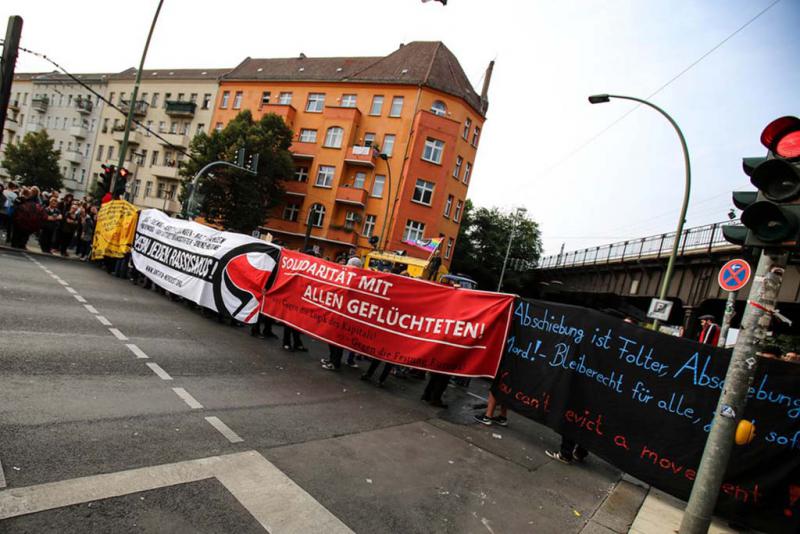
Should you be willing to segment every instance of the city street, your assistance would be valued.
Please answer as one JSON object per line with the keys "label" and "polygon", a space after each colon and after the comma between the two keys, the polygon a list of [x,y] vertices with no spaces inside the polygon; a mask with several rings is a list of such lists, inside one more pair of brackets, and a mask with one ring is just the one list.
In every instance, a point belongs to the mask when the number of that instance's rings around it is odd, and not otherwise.
{"label": "city street", "polygon": [[451,405],[444,411],[421,402],[422,380],[390,378],[385,388],[357,380],[363,367],[334,373],[319,368],[328,347],[309,341],[310,353],[283,352],[278,340],[253,339],[248,328],[232,327],[202,316],[199,310],[109,275],[90,264],[0,249],[0,489],[0,531],[5,532],[313,532],[582,532],[620,480],[619,471],[591,455],[584,465],[567,466],[548,459],[543,451],[558,447],[559,436],[544,427],[510,413],[510,427],[482,426],[471,419],[485,403],[488,381],[473,380],[469,389],[451,385],[444,399]]}

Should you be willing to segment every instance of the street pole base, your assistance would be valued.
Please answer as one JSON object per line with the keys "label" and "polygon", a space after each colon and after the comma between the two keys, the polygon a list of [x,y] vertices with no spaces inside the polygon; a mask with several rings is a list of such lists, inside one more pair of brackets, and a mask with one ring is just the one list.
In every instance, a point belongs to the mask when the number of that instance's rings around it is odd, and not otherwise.
{"label": "street pole base", "polygon": [[681,523],[679,530],[679,534],[707,534],[711,522],[711,517],[704,518],[694,514],[689,511],[685,511]]}

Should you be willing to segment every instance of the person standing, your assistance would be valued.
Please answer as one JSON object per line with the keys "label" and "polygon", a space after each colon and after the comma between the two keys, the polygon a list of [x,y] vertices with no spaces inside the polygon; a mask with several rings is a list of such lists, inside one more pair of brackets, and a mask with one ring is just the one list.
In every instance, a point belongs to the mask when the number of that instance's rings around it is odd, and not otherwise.
{"label": "person standing", "polygon": [[11,246],[15,248],[25,249],[30,235],[39,231],[45,220],[44,211],[40,205],[32,198],[30,189],[24,188],[16,201],[13,209]]}
{"label": "person standing", "polygon": [[[369,381],[377,370],[382,361],[375,358],[373,358],[367,370],[360,378],[364,381]],[[394,366],[394,365],[388,362],[384,362],[384,367],[379,377],[378,387],[383,387]],[[348,361],[348,365],[352,366]]]}
{"label": "person standing", "polygon": [[19,188],[17,184],[13,182],[9,182],[7,189],[3,192],[3,196],[0,200],[2,203],[0,206],[0,214],[2,214],[2,221],[6,230],[6,243],[11,243],[13,224],[13,212],[16,205],[16,201],[19,195]]}
{"label": "person standing", "polygon": [[564,464],[572,464],[573,461],[583,462],[588,455],[588,451],[580,445],[562,435],[562,439],[559,451],[546,450],[545,452],[547,456]]}
{"label": "person standing", "polygon": [[80,256],[81,260],[86,261],[90,255],[91,251],[95,228],[96,220],[96,213],[97,209],[93,206],[89,206],[84,210],[84,214],[82,220],[82,226],[83,230],[80,238],[78,255]]}
{"label": "person standing", "polygon": [[339,346],[329,343],[329,359],[321,361],[322,367],[327,370],[338,371],[341,367],[342,360],[343,354],[343,348]]}
{"label": "person standing", "polygon": [[65,213],[62,221],[59,239],[59,247],[62,257],[69,257],[67,250],[71,243],[74,234],[79,222],[78,207],[76,203],[70,204],[67,212]]}
{"label": "person standing", "polygon": [[698,339],[700,343],[707,344],[717,347],[720,334],[720,327],[714,321],[713,315],[707,314],[699,317],[701,327],[701,331]]}
{"label": "person standing", "polygon": [[485,413],[480,415],[475,415],[474,418],[477,422],[488,426],[494,424],[504,427],[508,425],[507,418],[507,409],[504,405],[500,405],[500,415],[494,418],[494,413],[497,406],[497,401],[493,394],[489,392],[487,407]]}
{"label": "person standing", "polygon": [[428,402],[432,406],[443,408],[447,408],[447,404],[444,403],[442,399],[443,395],[446,390],[450,380],[450,376],[446,374],[431,372],[429,372],[429,379],[425,389],[421,398],[421,400]]}
{"label": "person standing", "polygon": [[45,210],[45,221],[40,232],[40,245],[42,252],[52,254],[53,239],[54,235],[58,228],[63,217],[61,212],[58,208],[58,201],[57,197],[51,196],[49,201],[49,205]]}

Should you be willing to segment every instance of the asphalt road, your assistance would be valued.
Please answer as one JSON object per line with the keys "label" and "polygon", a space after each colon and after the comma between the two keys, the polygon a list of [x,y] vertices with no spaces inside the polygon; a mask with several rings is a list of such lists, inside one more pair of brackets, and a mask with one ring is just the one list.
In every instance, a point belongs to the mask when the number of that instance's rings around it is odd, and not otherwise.
{"label": "asphalt road", "polygon": [[[228,326],[202,316],[199,310],[109,275],[90,264],[0,249],[0,474],[0,532],[158,532],[247,532],[332,531],[343,525],[355,532],[556,533],[580,532],[621,476],[614,468],[591,456],[584,466],[566,466],[548,459],[543,450],[559,446],[557,434],[511,413],[509,428],[485,427],[471,421],[489,384],[473,380],[469,390],[452,386],[445,397],[451,407],[442,411],[419,401],[423,382],[391,378],[384,390],[358,380],[360,370],[345,368],[339,374],[320,369],[319,360],[327,351],[324,345],[308,341],[310,353],[285,353],[277,340],[252,339],[248,329]],[[27,507],[25,514],[8,510]]]}

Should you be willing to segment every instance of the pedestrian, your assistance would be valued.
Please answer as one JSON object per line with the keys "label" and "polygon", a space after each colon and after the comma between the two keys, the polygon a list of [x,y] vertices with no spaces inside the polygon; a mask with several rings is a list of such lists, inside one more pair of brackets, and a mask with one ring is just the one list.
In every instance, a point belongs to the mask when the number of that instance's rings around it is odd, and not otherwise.
{"label": "pedestrian", "polygon": [[504,427],[508,425],[507,418],[507,409],[505,405],[500,405],[500,415],[494,418],[494,413],[498,402],[490,390],[488,397],[488,401],[486,410],[484,414],[474,416],[474,419],[478,422],[488,426],[494,424]]}
{"label": "pedestrian", "polygon": [[92,246],[96,222],[96,215],[97,209],[93,205],[84,210],[82,221],[82,226],[83,230],[81,236],[77,253],[80,257],[81,260],[86,261],[90,255]]}
{"label": "pedestrian", "polygon": [[23,188],[20,195],[16,198],[13,210],[12,223],[12,233],[11,246],[15,248],[25,249],[30,235],[39,231],[44,223],[45,217],[43,208],[36,203],[33,199],[31,190],[27,188]]}
{"label": "pedestrian", "polygon": [[307,350],[304,346],[301,338],[299,332],[287,324],[284,323],[283,332],[283,348],[288,351],[292,352],[296,351],[307,352]]}
{"label": "pedestrian", "polygon": [[0,199],[0,215],[2,215],[2,220],[3,226],[6,230],[6,243],[10,243],[12,238],[13,218],[13,212],[15,207],[15,203],[19,195],[19,186],[14,182],[9,182],[8,187],[3,191],[3,195]]}
{"label": "pedestrian", "polygon": [[77,205],[73,203],[69,205],[68,211],[65,213],[61,222],[61,228],[59,238],[59,247],[62,257],[69,257],[67,250],[71,243],[74,234],[78,224],[79,223]]}
{"label": "pedestrian", "polygon": [[698,338],[699,341],[704,344],[708,344],[717,347],[720,334],[720,327],[714,321],[714,315],[707,314],[699,317],[701,328],[701,332]]}
{"label": "pedestrian", "polygon": [[443,402],[442,397],[447,388],[450,379],[449,375],[441,373],[429,372],[429,379],[425,389],[421,398],[421,400],[428,402],[432,406],[443,408],[447,408],[448,405]]}
{"label": "pedestrian", "polygon": [[63,217],[58,207],[58,198],[50,196],[49,204],[45,211],[45,221],[40,231],[39,241],[42,252],[52,254],[52,248],[54,235],[58,228]]}
{"label": "pedestrian", "polygon": [[334,371],[338,371],[341,367],[341,362],[343,355],[343,348],[339,346],[328,343],[329,351],[329,358],[321,360],[322,367],[327,370]]}
{"label": "pedestrian", "polygon": [[583,462],[588,455],[588,451],[580,445],[573,441],[562,435],[562,439],[559,451],[546,450],[545,452],[547,456],[562,463],[570,465],[574,461]]}
{"label": "pedestrian", "polygon": [[273,333],[272,328],[274,323],[273,319],[263,314],[259,313],[256,321],[251,328],[251,336],[263,339],[267,339],[272,338],[277,339],[277,335]]}
{"label": "pedestrian", "polygon": [[[361,375],[360,379],[364,381],[369,381],[377,370],[377,369],[382,362],[380,360],[373,358],[367,371]],[[388,362],[384,362],[384,367],[379,377],[378,386],[383,387],[394,366],[394,365]]]}

